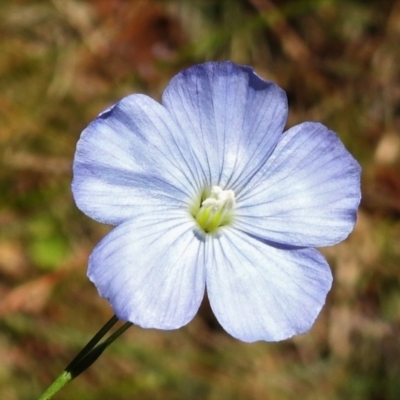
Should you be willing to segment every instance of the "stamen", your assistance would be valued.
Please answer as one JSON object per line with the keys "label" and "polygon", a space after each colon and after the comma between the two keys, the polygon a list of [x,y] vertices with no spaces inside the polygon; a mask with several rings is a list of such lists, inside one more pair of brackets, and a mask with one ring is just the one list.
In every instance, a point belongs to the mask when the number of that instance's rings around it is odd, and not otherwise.
{"label": "stamen", "polygon": [[202,201],[201,206],[194,216],[200,227],[207,233],[214,232],[218,227],[229,224],[231,221],[231,211],[234,207],[236,203],[235,200],[235,196],[233,190],[224,190],[218,186],[213,186],[209,197]]}

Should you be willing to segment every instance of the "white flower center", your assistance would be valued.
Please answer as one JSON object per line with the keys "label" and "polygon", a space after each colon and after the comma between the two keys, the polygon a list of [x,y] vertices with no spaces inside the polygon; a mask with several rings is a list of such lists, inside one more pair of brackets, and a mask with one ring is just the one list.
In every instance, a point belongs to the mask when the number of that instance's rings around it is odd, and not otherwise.
{"label": "white flower center", "polygon": [[208,197],[201,201],[200,207],[192,213],[193,216],[202,230],[207,233],[213,233],[221,226],[230,224],[232,219],[232,211],[236,203],[234,192],[231,190],[224,190],[218,186],[213,186]]}

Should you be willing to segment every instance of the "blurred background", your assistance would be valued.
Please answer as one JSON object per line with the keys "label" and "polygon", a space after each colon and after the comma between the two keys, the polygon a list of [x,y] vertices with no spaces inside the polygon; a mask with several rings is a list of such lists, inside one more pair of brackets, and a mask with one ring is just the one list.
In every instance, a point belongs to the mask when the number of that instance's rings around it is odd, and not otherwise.
{"label": "blurred background", "polygon": [[191,399],[334,400],[339,399],[400,400],[400,0],[323,0],[319,1],[287,0],[13,0],[0,2],[0,400],[31,400],[37,398],[100,327],[113,315],[110,307],[86,278],[86,261],[94,245],[110,230],[79,213],[70,195],[71,167],[76,143],[83,128],[101,111],[129,93],[145,93],[158,99],[171,77],[185,67],[208,60],[229,60],[250,65],[264,78],[275,81],[287,91],[290,107],[288,126],[307,120],[320,121],[336,131],[363,168],[363,196],[356,228],[347,241],[323,250],[333,270],[335,280],[326,305],[310,333],[279,343],[244,344],[228,336],[220,327],[205,303],[196,319],[183,329],[169,332],[131,328],[88,370],[57,395],[57,400],[86,399]]}

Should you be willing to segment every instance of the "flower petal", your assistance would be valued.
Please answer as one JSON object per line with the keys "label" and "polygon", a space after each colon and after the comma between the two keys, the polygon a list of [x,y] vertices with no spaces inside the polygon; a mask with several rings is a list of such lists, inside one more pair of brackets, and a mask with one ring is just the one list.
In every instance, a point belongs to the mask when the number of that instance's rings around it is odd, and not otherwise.
{"label": "flower petal", "polygon": [[118,318],[126,320],[145,328],[176,329],[186,324],[195,316],[204,295],[205,281],[203,254],[200,250],[203,244],[193,233],[193,222],[176,215],[165,218],[159,212],[154,215],[145,215],[126,222],[113,229],[96,247],[90,257],[88,276],[98,289],[100,295],[108,300]]}
{"label": "flower petal", "polygon": [[182,132],[193,133],[190,138],[197,155],[199,162],[208,173],[206,185],[211,186],[216,185],[239,192],[244,184],[252,177],[265,162],[274,148],[284,128],[288,114],[286,93],[273,83],[263,80],[249,67],[236,65],[230,62],[215,63],[211,62],[194,66],[180,73],[173,78],[164,92],[162,102],[174,117]]}
{"label": "flower petal", "polygon": [[196,183],[198,171],[194,170],[195,164],[191,161],[190,138],[183,138],[179,128],[172,119],[165,108],[147,96],[141,95],[133,95],[127,97],[100,115],[84,130],[78,143],[73,166],[74,176],[72,187],[74,198],[79,208],[88,215],[98,221],[115,225],[135,216],[138,209],[159,207],[172,208],[181,207],[198,195],[200,183]]}
{"label": "flower petal", "polygon": [[327,293],[331,286],[332,278],[330,270],[324,258],[314,249],[277,249],[234,229],[228,229],[216,240],[207,243],[207,290],[211,306],[218,320],[227,332],[237,338],[246,342],[253,342],[259,340],[276,341],[285,339],[297,334],[302,334],[309,330],[324,304]]}
{"label": "flower petal", "polygon": [[313,247],[333,245],[346,238],[355,224],[357,210],[361,195],[360,188],[360,166],[345,148],[335,133],[318,123],[307,122],[291,128],[282,137],[268,161],[237,199],[238,208],[235,222],[238,229],[272,242],[296,246]]}

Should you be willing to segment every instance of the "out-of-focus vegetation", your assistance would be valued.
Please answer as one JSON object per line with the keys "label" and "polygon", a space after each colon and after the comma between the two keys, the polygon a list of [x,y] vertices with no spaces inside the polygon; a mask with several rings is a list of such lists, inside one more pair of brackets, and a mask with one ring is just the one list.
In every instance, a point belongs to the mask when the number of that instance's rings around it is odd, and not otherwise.
{"label": "out-of-focus vegetation", "polygon": [[323,0],[319,1],[285,0],[130,0],[17,0],[0,2],[0,400],[34,400],[61,371],[82,346],[112,314],[107,302],[99,298],[94,287],[86,280],[86,260],[92,248],[109,229],[92,221],[77,210],[70,195],[71,167],[75,146],[82,129],[102,110],[126,94],[140,92],[159,98],[166,83],[180,69],[205,60],[231,60],[253,66],[260,75],[281,85],[288,93],[290,105],[289,126],[305,120],[319,120],[337,132],[363,167],[363,198],[355,231],[346,242],[323,251],[329,260],[336,278],[326,306],[310,333],[284,342],[244,344],[228,336],[217,323],[205,303],[195,320],[182,330],[167,332],[131,328],[87,371],[57,395],[57,399],[218,399],[329,400],[340,399],[397,400],[400,396],[400,1]]}

